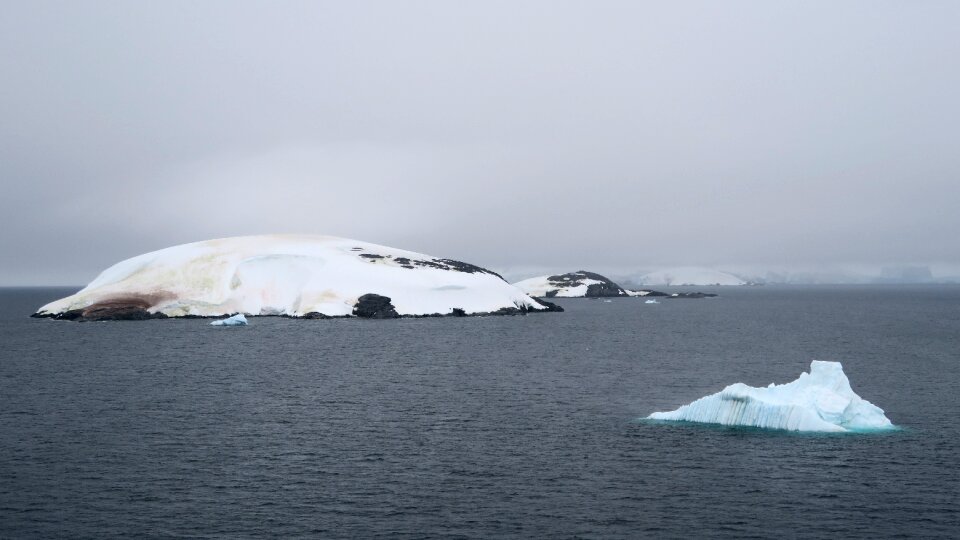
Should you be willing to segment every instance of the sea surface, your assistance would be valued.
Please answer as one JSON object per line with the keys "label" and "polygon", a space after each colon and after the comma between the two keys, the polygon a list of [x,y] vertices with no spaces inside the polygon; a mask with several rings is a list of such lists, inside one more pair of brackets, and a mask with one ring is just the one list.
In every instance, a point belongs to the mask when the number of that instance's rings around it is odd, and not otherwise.
{"label": "sea surface", "polygon": [[[217,328],[202,320],[79,323],[28,318],[40,305],[70,293],[71,289],[0,289],[0,538],[112,537],[509,538],[813,538],[960,537],[960,286],[721,288],[719,298],[645,304],[641,299],[559,300],[566,313],[507,317],[385,320],[299,320],[253,317],[249,327]],[[738,381],[754,385],[793,381],[815,359],[841,361],[856,393],[884,409],[901,431],[886,434],[825,436],[696,425],[660,425],[637,420],[652,412],[672,409]]]}

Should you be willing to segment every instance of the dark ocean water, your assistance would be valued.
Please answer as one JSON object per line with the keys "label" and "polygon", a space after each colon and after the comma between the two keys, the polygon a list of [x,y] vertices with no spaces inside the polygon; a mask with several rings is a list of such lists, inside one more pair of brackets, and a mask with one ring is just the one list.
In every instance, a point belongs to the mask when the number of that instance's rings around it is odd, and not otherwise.
{"label": "dark ocean water", "polygon": [[[960,287],[899,287],[723,288],[721,298],[645,304],[638,299],[560,301],[568,312],[533,316],[372,321],[254,318],[247,328],[214,328],[203,320],[76,323],[27,318],[43,303],[73,291],[50,289],[0,291],[0,537],[470,537],[632,538],[645,537],[959,537],[960,526]],[[658,425],[635,421],[653,411],[672,409],[736,381],[757,385],[794,380],[812,359],[841,360],[856,392],[881,407],[903,431],[880,435],[819,436],[688,425]]]}

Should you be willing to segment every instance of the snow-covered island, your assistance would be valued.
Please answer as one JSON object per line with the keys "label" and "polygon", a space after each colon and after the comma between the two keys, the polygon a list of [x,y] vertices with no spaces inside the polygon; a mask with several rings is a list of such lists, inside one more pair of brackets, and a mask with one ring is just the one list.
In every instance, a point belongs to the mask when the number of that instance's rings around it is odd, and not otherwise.
{"label": "snow-covered island", "polygon": [[814,360],[811,364],[809,373],[802,373],[798,379],[789,383],[758,388],[739,383],[728,386],[719,392],[699,399],[674,411],[653,413],[647,418],[654,420],[681,421],[807,432],[864,432],[896,429],[880,408],[863,399],[853,391],[840,363]]}
{"label": "snow-covered island", "polygon": [[218,317],[237,314],[317,318],[355,316],[377,318],[413,316],[507,314],[562,311],[558,306],[532,298],[491,271],[471,264],[339,237],[304,235],[264,235],[219,239],[180,245],[140,255],[111,266],[78,293],[42,306],[33,316],[72,320],[133,320],[172,317]]}
{"label": "snow-covered island", "polygon": [[513,284],[532,297],[548,298],[613,297],[634,296],[630,292],[611,280],[599,274],[582,270],[565,274],[537,276]]}
{"label": "snow-covered island", "polygon": [[592,272],[581,270],[557,275],[546,275],[529,278],[513,284],[530,296],[536,298],[598,298],[621,297],[641,297],[698,298],[713,297],[718,295],[711,293],[691,292],[667,293],[646,289],[637,290],[625,288],[605,276]]}
{"label": "snow-covered island", "polygon": [[691,267],[681,267],[663,270],[640,275],[631,280],[643,286],[736,286],[747,285],[746,281],[732,274],[707,268]]}

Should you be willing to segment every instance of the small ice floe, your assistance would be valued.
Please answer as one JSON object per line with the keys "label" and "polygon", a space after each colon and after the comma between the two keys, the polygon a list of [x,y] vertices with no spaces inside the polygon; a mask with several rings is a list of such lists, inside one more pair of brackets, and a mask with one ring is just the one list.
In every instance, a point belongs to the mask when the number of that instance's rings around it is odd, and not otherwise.
{"label": "small ice floe", "polygon": [[602,302],[607,303],[612,303],[612,300],[605,300]]}
{"label": "small ice floe", "polygon": [[852,389],[840,363],[814,360],[811,364],[809,373],[802,373],[798,379],[789,383],[758,388],[739,383],[728,386],[720,392],[699,399],[674,411],[653,413],[647,418],[655,420],[681,421],[807,432],[867,432],[897,429],[885,415],[883,410],[858,396]]}
{"label": "small ice floe", "polygon": [[659,304],[659,302],[655,299],[649,299],[644,302],[646,304]]}
{"label": "small ice floe", "polygon": [[240,313],[226,319],[216,320],[211,322],[210,325],[215,326],[244,326],[248,324],[248,322],[244,314]]}

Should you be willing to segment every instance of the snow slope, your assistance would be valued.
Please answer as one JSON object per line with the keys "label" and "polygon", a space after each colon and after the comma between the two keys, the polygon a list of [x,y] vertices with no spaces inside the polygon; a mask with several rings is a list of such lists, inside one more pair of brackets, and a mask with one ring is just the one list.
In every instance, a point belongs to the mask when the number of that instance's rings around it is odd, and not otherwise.
{"label": "snow slope", "polygon": [[653,272],[634,278],[636,282],[642,285],[660,286],[681,285],[704,286],[713,285],[746,285],[745,281],[731,274],[711,269],[694,267],[681,267]]}
{"label": "snow slope", "polygon": [[397,312],[402,315],[449,314],[456,307],[468,314],[491,312],[504,308],[539,310],[546,308],[494,273],[470,264],[343,238],[305,235],[263,235],[212,240],[176,246],[144,254],[118,263],[102,272],[94,281],[78,293],[43,306],[38,312],[38,316],[49,316],[77,310],[96,309],[100,306],[133,306],[169,316],[220,316],[232,314],[304,316],[313,313],[334,316],[350,315],[359,295],[374,293],[391,298]]}
{"label": "snow slope", "polygon": [[756,388],[740,383],[728,386],[720,392],[704,397],[671,412],[655,412],[648,419],[695,422],[808,432],[825,432],[872,431],[896,429],[881,409],[861,398],[853,392],[839,362],[812,361],[809,374],[803,372],[796,381],[780,385],[772,384],[765,388]]}

